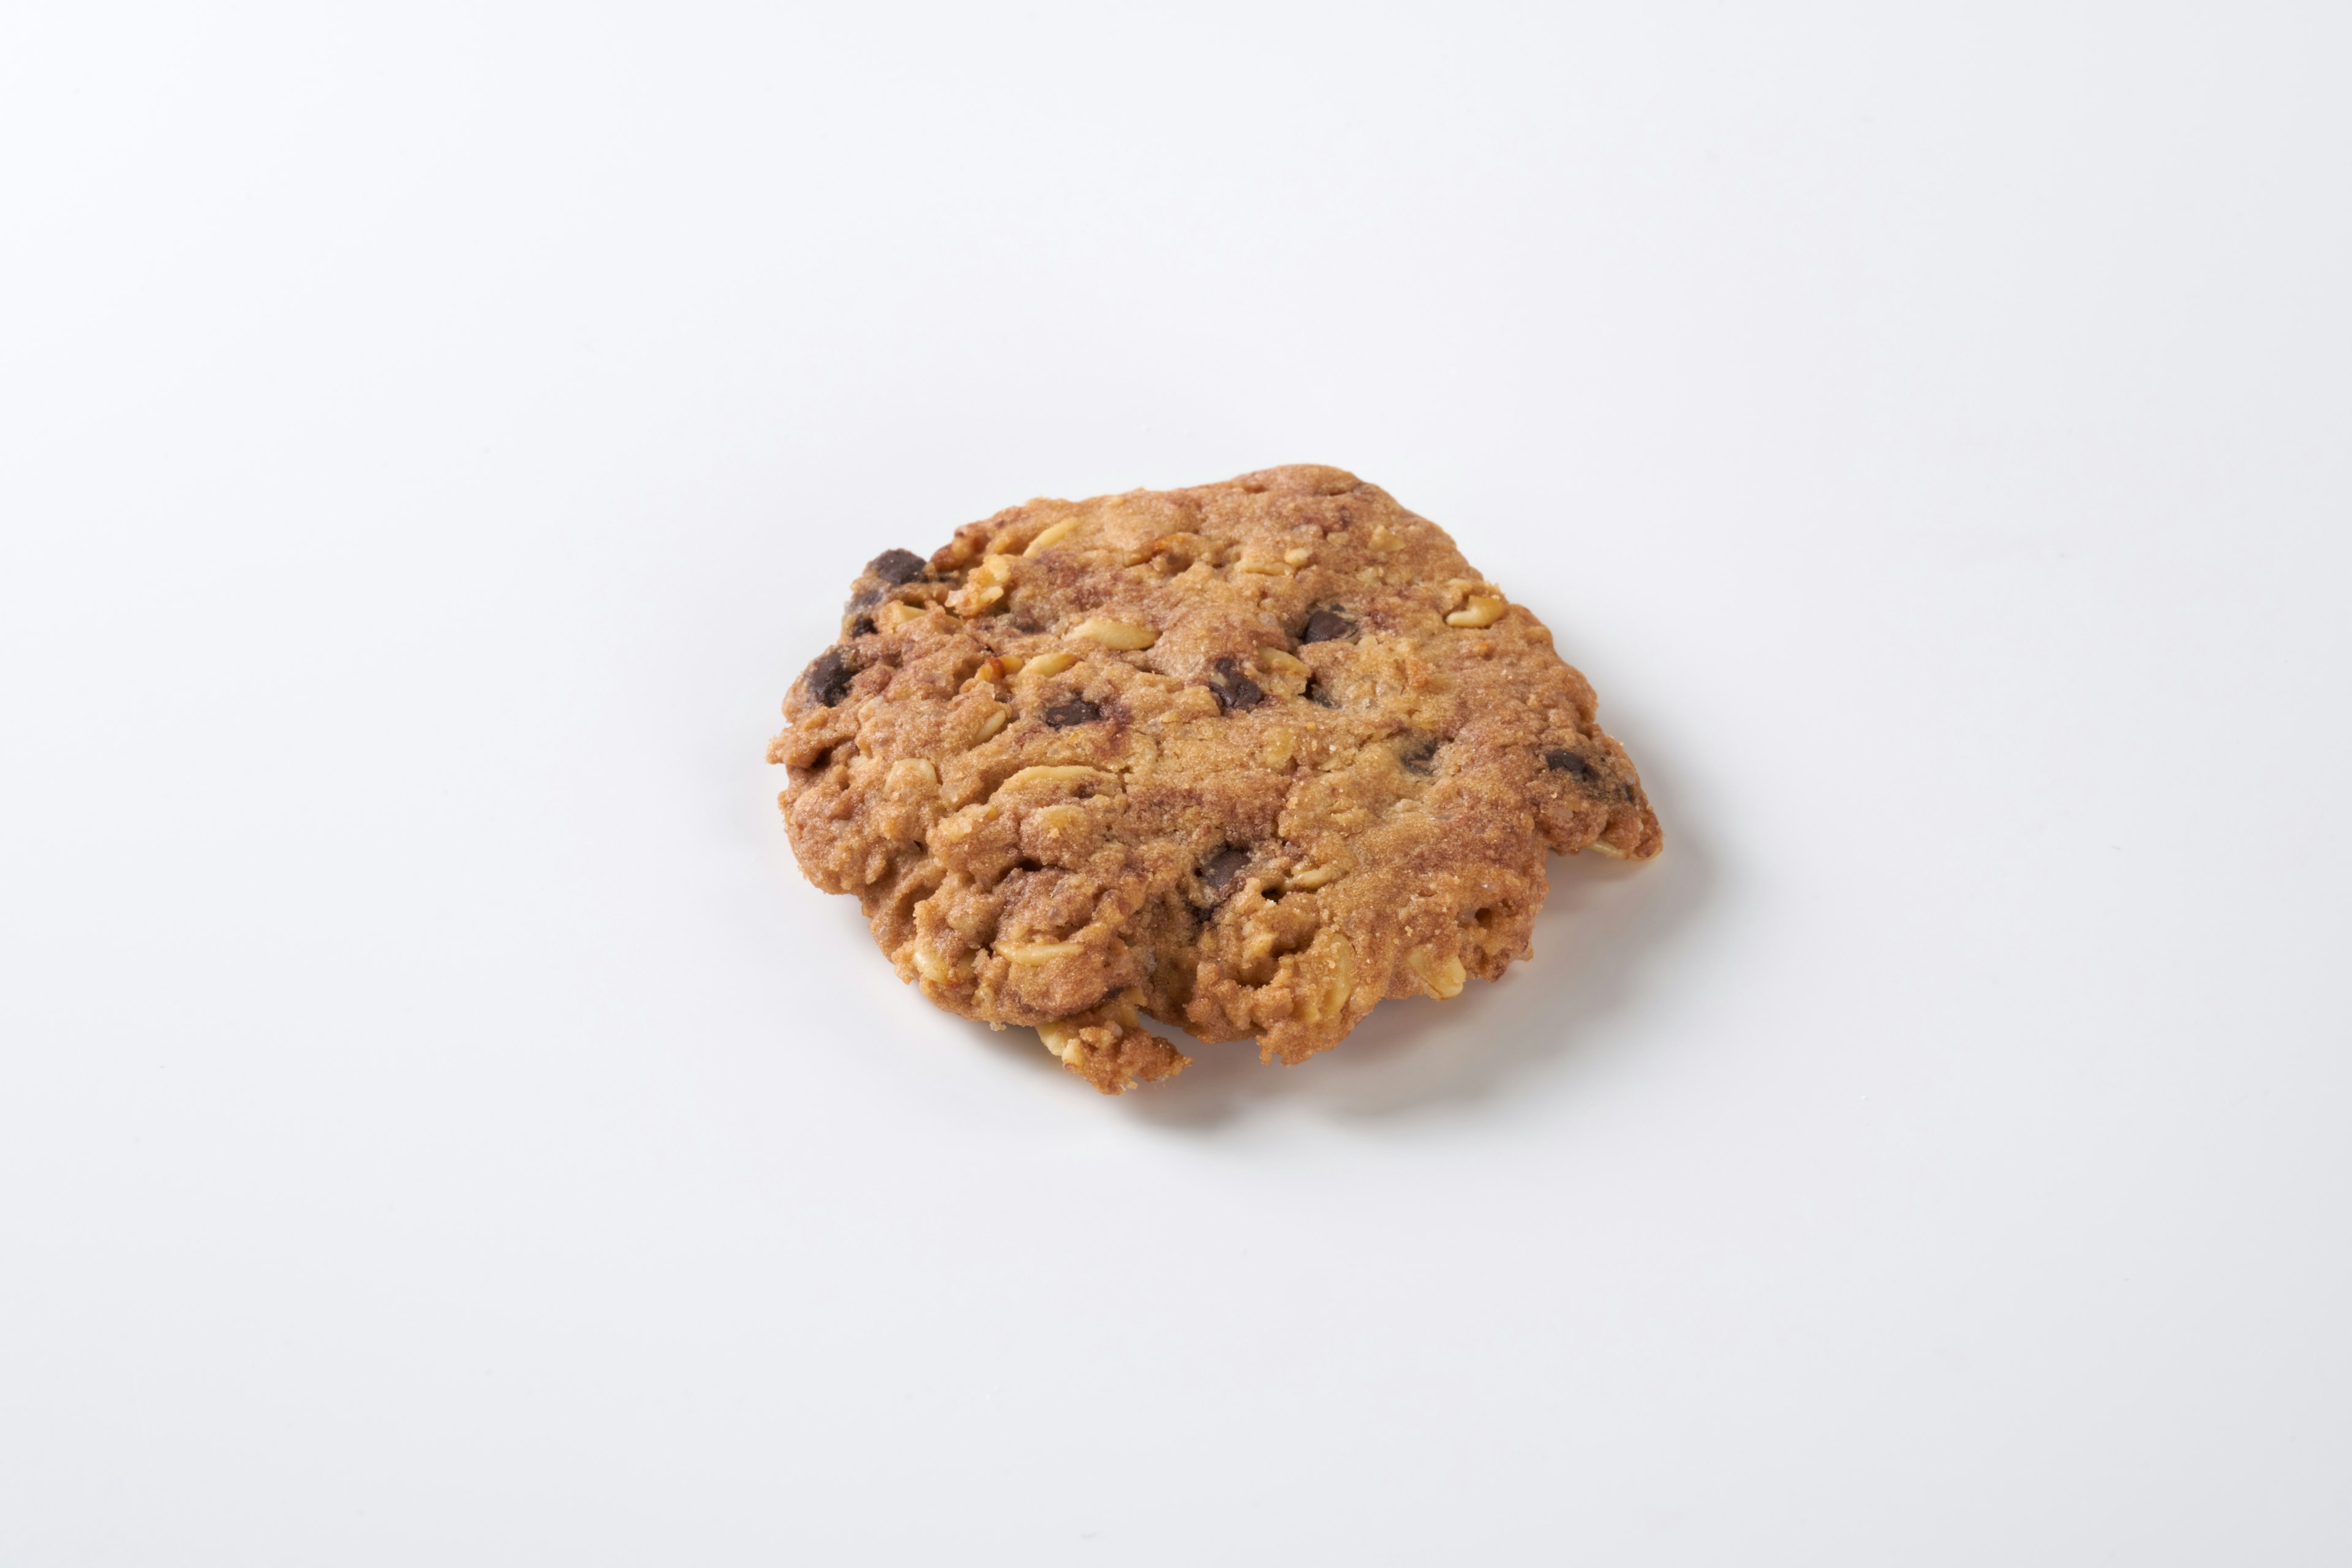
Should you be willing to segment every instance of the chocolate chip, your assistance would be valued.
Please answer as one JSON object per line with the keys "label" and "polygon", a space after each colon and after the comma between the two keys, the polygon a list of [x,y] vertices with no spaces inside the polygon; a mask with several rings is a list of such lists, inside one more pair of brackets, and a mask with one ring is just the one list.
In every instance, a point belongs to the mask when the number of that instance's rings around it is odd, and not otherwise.
{"label": "chocolate chip", "polygon": [[1238,660],[1228,656],[1213,661],[1213,675],[1209,687],[1223,711],[1250,709],[1264,700],[1265,694],[1262,689],[1244,673]]}
{"label": "chocolate chip", "polygon": [[1298,638],[1301,644],[1343,639],[1355,632],[1356,624],[1331,609],[1319,607],[1310,615]]}
{"label": "chocolate chip", "polygon": [[1250,852],[1245,848],[1228,846],[1214,852],[1202,863],[1199,872],[1202,886],[1213,907],[1229,895],[1236,879],[1250,859]]}
{"label": "chocolate chip", "polygon": [[1340,705],[1338,700],[1324,684],[1319,675],[1310,676],[1302,694],[1312,703],[1327,709],[1336,709]]}
{"label": "chocolate chip", "polygon": [[1094,703],[1083,698],[1074,697],[1045,709],[1041,716],[1047,726],[1058,730],[1093,722],[1101,718],[1101,710]]}
{"label": "chocolate chip", "polygon": [[847,660],[842,648],[835,647],[828,649],[809,666],[802,679],[810,694],[824,705],[829,707],[836,705],[847,692],[856,670]]}
{"label": "chocolate chip", "polygon": [[1434,757],[1442,742],[1435,737],[1422,737],[1409,743],[1399,754],[1399,761],[1406,771],[1418,776],[1433,776],[1435,770]]}
{"label": "chocolate chip", "polygon": [[868,563],[866,571],[885,583],[893,585],[903,584],[924,573],[926,563],[923,559],[904,549],[893,549],[886,552]]}
{"label": "chocolate chip", "polygon": [[861,637],[873,634],[877,630],[876,624],[869,616],[860,615],[852,623],[849,628],[849,635],[853,637]]}
{"label": "chocolate chip", "polygon": [[1544,760],[1548,770],[1568,773],[1572,778],[1581,781],[1591,781],[1594,776],[1595,771],[1587,760],[1576,752],[1566,749],[1554,749],[1546,752]]}

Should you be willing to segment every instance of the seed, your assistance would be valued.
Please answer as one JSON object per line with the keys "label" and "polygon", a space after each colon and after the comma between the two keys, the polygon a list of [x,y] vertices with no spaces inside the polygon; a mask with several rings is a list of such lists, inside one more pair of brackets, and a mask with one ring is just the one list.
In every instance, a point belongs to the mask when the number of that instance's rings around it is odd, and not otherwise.
{"label": "seed", "polygon": [[984,742],[992,738],[1004,728],[1008,719],[1008,711],[1000,706],[992,709],[982,719],[975,734],[974,744]]}

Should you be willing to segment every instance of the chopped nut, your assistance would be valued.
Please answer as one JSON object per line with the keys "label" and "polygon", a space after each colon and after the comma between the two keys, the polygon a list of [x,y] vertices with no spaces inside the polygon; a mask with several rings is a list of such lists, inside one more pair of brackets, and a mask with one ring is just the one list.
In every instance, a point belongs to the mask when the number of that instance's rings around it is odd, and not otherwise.
{"label": "chopped nut", "polygon": [[1403,542],[1384,524],[1375,526],[1369,542],[1371,548],[1381,552],[1391,552],[1401,547]]}
{"label": "chopped nut", "polygon": [[1309,667],[1285,650],[1269,647],[1261,650],[1260,662],[1266,669],[1281,673],[1302,676],[1309,672]]}
{"label": "chopped nut", "polygon": [[1459,994],[1464,986],[1467,973],[1458,957],[1448,955],[1442,958],[1429,946],[1414,948],[1407,956],[1407,965],[1423,982],[1432,995],[1439,999],[1450,999]]}
{"label": "chopped nut", "polygon": [[1353,988],[1354,968],[1352,945],[1345,936],[1333,936],[1331,943],[1331,963],[1319,1001],[1319,1013],[1325,1017],[1336,1016],[1343,1011]]}
{"label": "chopped nut", "polygon": [[876,622],[879,629],[886,631],[896,629],[910,622],[923,619],[926,612],[920,606],[895,601],[882,606],[877,613]]}
{"label": "chopped nut", "polygon": [[1080,1051],[1079,1031],[1081,1026],[1076,1023],[1050,1022],[1037,1026],[1038,1032],[1047,1049],[1067,1065],[1075,1061]]}
{"label": "chopped nut", "polygon": [[1056,959],[1081,955],[1085,951],[1083,943],[1063,941],[1046,941],[1028,942],[999,942],[993,950],[1000,955],[1017,964],[1031,965],[1044,963]]}
{"label": "chopped nut", "polygon": [[1037,555],[1066,537],[1077,528],[1080,519],[1071,518],[1049,526],[1033,539],[1022,552],[1024,557]]}
{"label": "chopped nut", "polygon": [[1048,678],[1065,671],[1076,663],[1076,655],[1065,650],[1056,650],[1031,658],[1024,668],[1029,673],[1039,679]]}
{"label": "chopped nut", "polygon": [[1089,638],[1108,647],[1123,650],[1137,650],[1150,647],[1158,640],[1158,633],[1155,629],[1132,623],[1093,617],[1076,627],[1068,635]]}
{"label": "chopped nut", "polygon": [[921,979],[936,984],[944,982],[951,975],[952,970],[949,963],[928,943],[919,940],[911,945],[911,962]]}
{"label": "chopped nut", "polygon": [[1492,625],[1502,617],[1506,610],[1505,601],[1496,596],[1473,594],[1469,596],[1465,608],[1449,614],[1444,617],[1447,624],[1457,627],[1478,628]]}
{"label": "chopped nut", "polygon": [[1103,770],[1087,766],[1072,765],[1032,765],[1019,770],[1005,779],[1001,788],[1026,783],[1081,782],[1097,778],[1110,778],[1116,776]]}
{"label": "chopped nut", "polygon": [[887,786],[894,791],[929,793],[936,791],[940,778],[933,763],[926,759],[901,759],[891,763],[887,777]]}
{"label": "chopped nut", "polygon": [[1268,731],[1264,740],[1261,750],[1261,762],[1269,769],[1278,770],[1286,768],[1290,764],[1297,739],[1291,731],[1285,729],[1275,729]]}
{"label": "chopped nut", "polygon": [[1294,547],[1285,552],[1283,559],[1286,564],[1296,567],[1307,564],[1312,558],[1312,552],[1305,547]]}
{"label": "chopped nut", "polygon": [[1286,889],[1290,890],[1313,890],[1329,883],[1339,875],[1339,868],[1329,865],[1320,865],[1292,873],[1286,879]]}
{"label": "chopped nut", "polygon": [[1008,720],[1008,710],[1002,707],[994,707],[982,718],[974,737],[974,744],[984,742],[1001,731],[1005,726]]}

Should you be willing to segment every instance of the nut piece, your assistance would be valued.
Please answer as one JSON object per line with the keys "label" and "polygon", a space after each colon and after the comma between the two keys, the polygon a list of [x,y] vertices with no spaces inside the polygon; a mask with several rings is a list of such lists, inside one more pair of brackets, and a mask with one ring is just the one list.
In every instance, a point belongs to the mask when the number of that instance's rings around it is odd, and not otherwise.
{"label": "nut piece", "polygon": [[901,602],[894,601],[884,605],[877,612],[876,620],[878,628],[885,631],[894,630],[908,623],[923,619],[926,612],[920,606]]}
{"label": "nut piece", "polygon": [[1312,551],[1303,547],[1295,547],[1286,552],[1283,557],[1284,563],[1294,567],[1306,565],[1312,558]]}
{"label": "nut piece", "polygon": [[1022,552],[1024,557],[1034,556],[1048,549],[1066,537],[1077,528],[1080,519],[1071,518],[1050,526],[1040,532]]}
{"label": "nut piece", "polygon": [[1029,942],[999,942],[993,951],[1016,964],[1040,964],[1060,958],[1079,956],[1086,951],[1082,943],[1064,941],[1048,941]]}
{"label": "nut piece", "polygon": [[993,708],[983,717],[974,736],[973,744],[977,745],[989,740],[1003,729],[1008,721],[1008,710],[1000,706]]}
{"label": "nut piece", "polygon": [[1093,617],[1076,627],[1069,635],[1091,639],[1108,647],[1121,650],[1138,650],[1150,647],[1159,639],[1155,629],[1132,623]]}
{"label": "nut piece", "polygon": [[1047,678],[1068,669],[1077,662],[1077,655],[1065,650],[1055,650],[1031,658],[1023,667],[1031,674],[1040,679]]}
{"label": "nut piece", "polygon": [[1067,1069],[1087,1080],[1106,1095],[1120,1094],[1139,1081],[1157,1081],[1176,1075],[1192,1060],[1140,1027],[1132,1004],[1119,1003],[1096,1013],[1037,1026],[1041,1039]]}
{"label": "nut piece", "polygon": [[1345,1008],[1354,987],[1353,946],[1346,937],[1334,935],[1328,939],[1328,968],[1320,990],[1309,993],[1304,1000],[1303,1010],[1310,1022],[1337,1017]]}
{"label": "nut piece", "polygon": [[1457,627],[1478,628],[1489,626],[1502,618],[1507,607],[1503,600],[1492,595],[1473,594],[1469,596],[1465,608],[1449,614],[1444,617],[1447,624]]}
{"label": "nut piece", "polygon": [[921,794],[936,793],[940,779],[935,766],[929,759],[899,759],[890,763],[887,775],[887,787],[894,791]]}
{"label": "nut piece", "polygon": [[1083,765],[1070,764],[1066,765],[1034,765],[1022,768],[1005,779],[1000,789],[1025,783],[1059,783],[1076,782],[1117,776],[1103,770]]}
{"label": "nut piece", "polygon": [[1463,990],[1466,975],[1465,970],[1458,957],[1449,955],[1440,958],[1431,947],[1423,946],[1413,949],[1407,956],[1407,965],[1423,982],[1432,995],[1441,1000],[1454,998]]}

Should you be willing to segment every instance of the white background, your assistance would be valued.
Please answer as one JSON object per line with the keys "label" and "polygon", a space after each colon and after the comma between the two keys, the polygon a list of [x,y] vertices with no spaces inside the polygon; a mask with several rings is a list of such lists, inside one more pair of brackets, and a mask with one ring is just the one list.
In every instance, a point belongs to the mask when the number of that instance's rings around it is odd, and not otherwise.
{"label": "white background", "polygon": [[[2352,1559],[2352,1076],[2347,1029],[2347,523],[2352,523],[2352,16],[2341,5],[879,9],[30,5],[0,11],[0,1563],[2339,1563]],[[1287,460],[1349,466],[1430,517],[1553,627],[1645,773],[1669,847],[1646,868],[1559,861],[1533,963],[1452,1003],[1391,1004],[1334,1056],[1283,1071],[1222,1047],[1169,1088],[1104,1101],[1035,1046],[934,1013],[793,868],[761,751],[858,563],[1026,498],[1197,482]]]}

